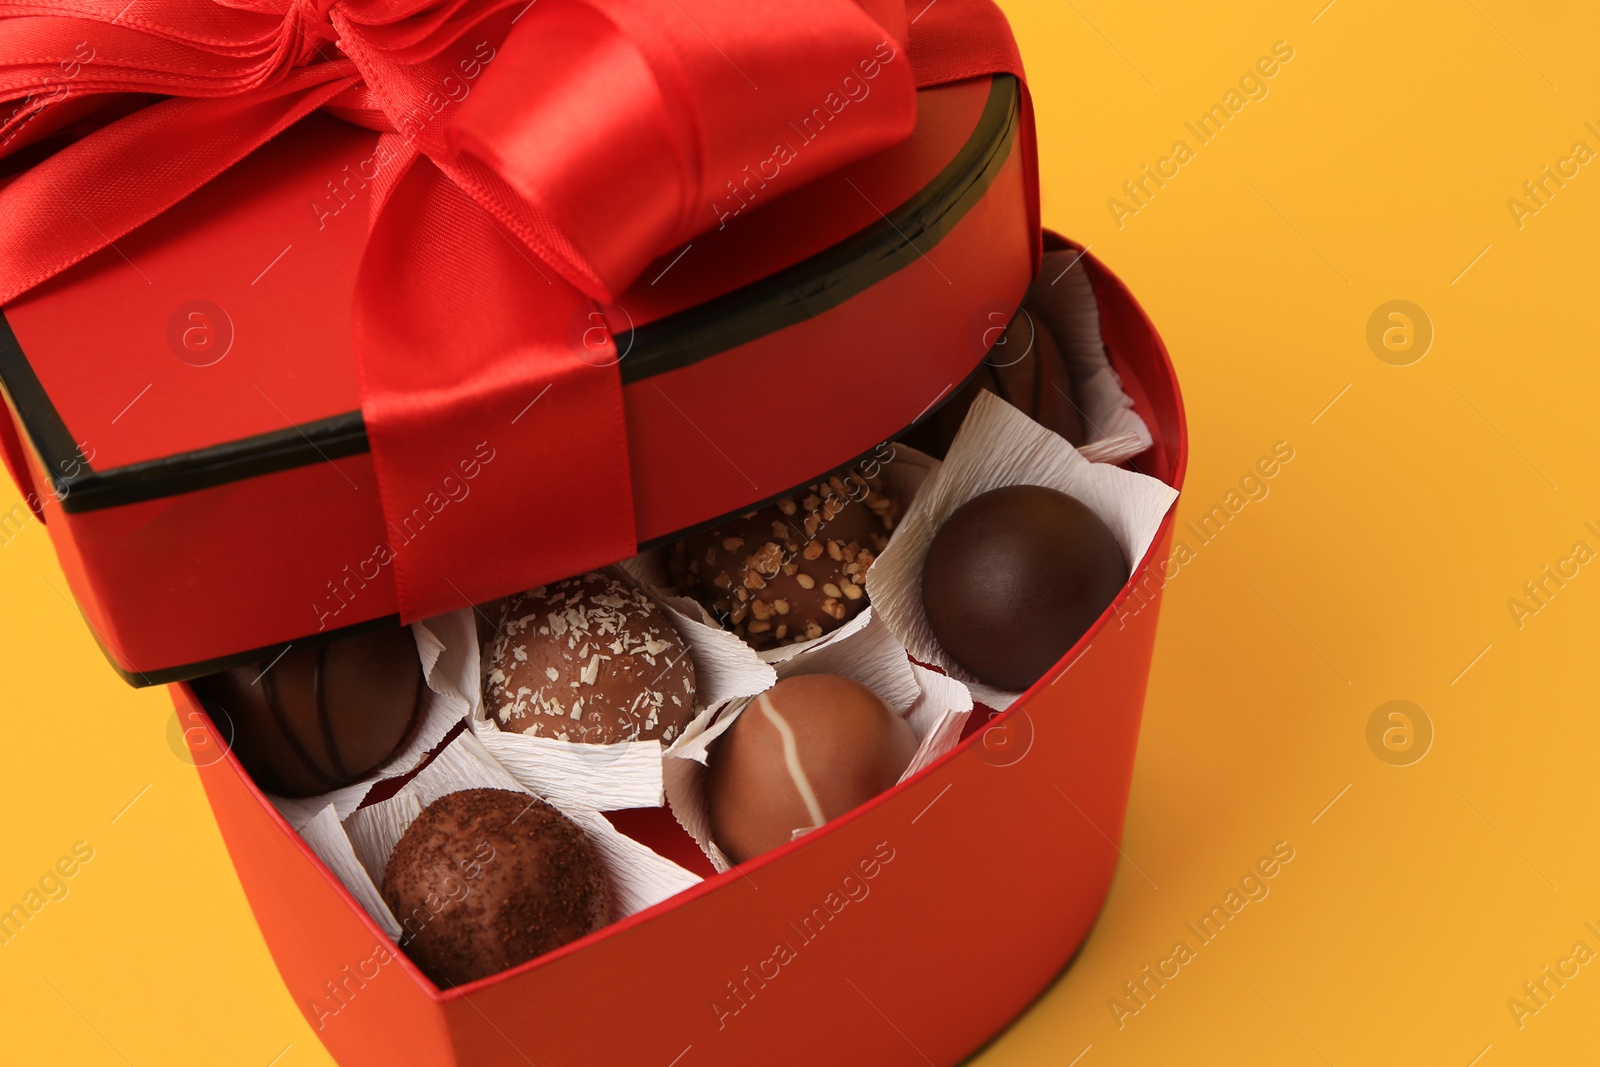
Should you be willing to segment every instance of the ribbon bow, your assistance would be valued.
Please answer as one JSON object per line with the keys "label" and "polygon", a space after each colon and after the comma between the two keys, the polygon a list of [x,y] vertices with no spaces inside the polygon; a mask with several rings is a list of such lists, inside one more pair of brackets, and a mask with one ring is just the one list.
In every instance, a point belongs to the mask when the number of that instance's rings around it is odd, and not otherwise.
{"label": "ribbon bow", "polygon": [[[713,224],[727,187],[866,61],[880,67],[871,94],[824,138],[767,179],[774,195],[908,136],[915,116],[915,82],[904,52],[909,31],[900,0],[531,0],[0,0],[0,81],[0,156],[34,162],[0,190],[0,304],[8,302],[156,216],[318,108],[378,131],[367,242],[358,274],[352,321],[363,412],[385,520],[394,531],[457,461],[492,450],[472,496],[393,556],[402,618],[420,618],[624,557],[636,549],[620,376],[610,339],[573,344],[568,325],[622,291],[652,259]],[[933,80],[949,80],[1005,65],[954,48]],[[1007,32],[1000,53],[1016,56]]]}

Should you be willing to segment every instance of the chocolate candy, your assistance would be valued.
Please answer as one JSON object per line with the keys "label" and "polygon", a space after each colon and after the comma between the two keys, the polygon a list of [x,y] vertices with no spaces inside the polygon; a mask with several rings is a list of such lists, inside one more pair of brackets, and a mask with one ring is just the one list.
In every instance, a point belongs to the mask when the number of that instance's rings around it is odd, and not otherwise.
{"label": "chocolate candy", "polygon": [[919,747],[911,727],[865,687],[843,676],[819,674],[787,677],[749,703],[731,727],[713,743],[708,754],[707,799],[714,842],[733,862],[741,862],[791,841],[796,830],[809,830],[845,813],[896,784]]}
{"label": "chocolate candy", "polygon": [[641,591],[614,577],[593,572],[506,598],[499,630],[485,652],[484,707],[505,730],[572,741],[600,744],[655,739],[668,744],[681,733],[693,716],[695,701],[695,667],[683,641],[664,612]]}
{"label": "chocolate candy", "polygon": [[1086,441],[1084,422],[1070,375],[1054,337],[1037,316],[1022,308],[1012,320],[971,379],[930,418],[903,438],[909,445],[943,458],[979,392],[990,391],[1077,447]]}
{"label": "chocolate candy", "polygon": [[428,805],[400,838],[390,856],[382,878],[382,897],[403,929],[400,947],[441,988],[466,983],[517,965],[599,929],[611,920],[611,889],[602,861],[582,830],[554,808],[531,794],[479,787],[449,794]]}
{"label": "chocolate candy", "polygon": [[983,681],[1006,690],[1025,690],[1070,649],[1108,606],[1128,579],[1128,565],[1110,529],[1085,505],[1064,493],[1040,486],[1014,485],[989,491],[965,503],[948,517],[929,547],[922,573],[922,599],[933,635],[955,661]]}
{"label": "chocolate candy", "polygon": [[232,670],[194,681],[193,688],[209,709],[225,715],[234,729],[233,750],[257,784],[265,791],[285,797],[310,796],[355,783],[385,763],[405,745],[419,720],[426,686],[416,644],[409,628],[391,626],[323,645],[293,647],[274,660]]}
{"label": "chocolate candy", "polygon": [[882,492],[881,480],[852,473],[835,477],[676,543],[669,556],[669,571],[679,591],[697,598],[728,627],[759,651],[817,638],[843,624],[866,606],[865,575],[878,554],[886,545],[899,511],[898,501]]}

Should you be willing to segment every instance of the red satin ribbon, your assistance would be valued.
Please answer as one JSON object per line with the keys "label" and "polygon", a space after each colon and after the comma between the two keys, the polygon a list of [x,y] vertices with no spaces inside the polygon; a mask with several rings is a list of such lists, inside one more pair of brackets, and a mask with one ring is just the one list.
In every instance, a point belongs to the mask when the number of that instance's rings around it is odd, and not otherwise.
{"label": "red satin ribbon", "polygon": [[[1020,67],[1008,30],[987,0],[942,0],[909,24],[896,0],[811,0],[803,4],[718,0],[60,0],[0,3],[0,143],[0,158],[72,125],[114,119],[49,155],[0,190],[0,303],[6,303],[157,215],[318,107],[382,131],[369,238],[358,276],[352,325],[362,404],[391,544],[403,618],[420,618],[625,557],[636,548],[620,382],[609,334],[588,328],[595,301],[613,299],[651,259],[717,222],[714,204],[819,104],[864,62],[879,61],[880,74],[839,131],[763,178],[778,193],[908,136],[916,111],[911,63],[883,60],[903,53],[907,40],[936,40],[947,79]],[[478,466],[472,496],[445,509],[433,505],[442,479],[465,463]],[[166,97],[126,115],[142,93]],[[424,508],[426,529],[407,519]]]}

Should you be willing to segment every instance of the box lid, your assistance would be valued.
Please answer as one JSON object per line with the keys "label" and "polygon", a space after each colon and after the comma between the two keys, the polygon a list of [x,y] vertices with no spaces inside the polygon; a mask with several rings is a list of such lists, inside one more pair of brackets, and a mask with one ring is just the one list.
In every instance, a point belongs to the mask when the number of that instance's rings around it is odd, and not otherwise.
{"label": "box lid", "polygon": [[[311,484],[335,472],[353,487],[367,448],[352,362],[349,309],[366,224],[361,162],[372,155],[373,133],[317,115],[291,129],[157,219],[6,307],[0,337],[0,381],[29,450],[37,493],[75,593],[113,663],[136,685],[169,680],[269,656],[285,642],[326,638],[394,618],[393,598],[373,591],[329,624],[306,610],[307,584],[288,575],[287,564],[331,588],[361,543],[387,534],[370,520],[371,500],[336,500]],[[1016,148],[1022,113],[1016,79],[997,75],[920,90],[916,133],[908,141],[767,203],[757,179],[731,189],[722,223],[656,262],[605,314],[621,358],[639,538],[648,544],[749,506],[845,463],[920,418],[979,362],[988,310],[1014,310],[1028,279],[1034,242]],[[753,398],[782,406],[812,431],[743,452],[736,438]],[[865,397],[807,398],[790,387],[809,364],[866,382]],[[318,537],[287,531],[281,510],[286,500],[307,500]],[[939,251],[959,228],[970,231],[957,255]],[[248,540],[250,561],[225,559]]]}

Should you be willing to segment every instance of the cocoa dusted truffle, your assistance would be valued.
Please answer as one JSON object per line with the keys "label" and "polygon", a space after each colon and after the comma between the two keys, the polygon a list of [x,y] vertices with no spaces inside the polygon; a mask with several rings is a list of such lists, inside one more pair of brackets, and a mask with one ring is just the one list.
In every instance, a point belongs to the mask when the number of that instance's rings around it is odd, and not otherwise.
{"label": "cocoa dusted truffle", "polygon": [[409,628],[388,627],[319,646],[294,646],[273,660],[231,670],[192,682],[195,692],[210,709],[219,709],[234,726],[233,750],[253,779],[264,791],[286,797],[302,797],[330,791],[356,782],[384,764],[406,744],[419,720],[426,687],[417,646]]}
{"label": "cocoa dusted truffle", "polygon": [[598,744],[656,739],[668,744],[682,732],[693,716],[696,692],[694,664],[683,641],[665,613],[645,593],[617,578],[592,572],[506,598],[498,631],[485,652],[484,708],[505,730],[558,739]]}
{"label": "cocoa dusted truffle", "polygon": [[399,947],[440,987],[459,985],[510,968],[602,928],[611,918],[611,890],[603,863],[581,828],[536,796],[505,790],[478,788],[444,795],[426,807],[398,841],[383,872],[382,897],[404,930]]}
{"label": "cocoa dusted truffle", "polygon": [[749,703],[726,733],[713,743],[708,754],[707,798],[714,842],[733,862],[741,862],[791,841],[795,831],[815,829],[895,785],[915,754],[919,744],[909,725],[867,688],[843,676],[819,674],[787,677]]}
{"label": "cocoa dusted truffle", "polygon": [[899,512],[898,501],[884,493],[880,480],[853,473],[835,477],[674,544],[669,557],[669,571],[678,590],[699,600],[729,628],[759,651],[817,638],[838,627],[866,607],[865,578],[869,567],[887,544]]}
{"label": "cocoa dusted truffle", "polygon": [[1013,691],[1026,689],[1067,652],[1105,610],[1128,579],[1129,567],[1111,531],[1086,505],[1066,494],[1042,486],[1012,485],[981,494],[956,509],[940,528],[929,548],[922,571],[922,597],[927,619],[936,639],[956,662],[990,685]]}

